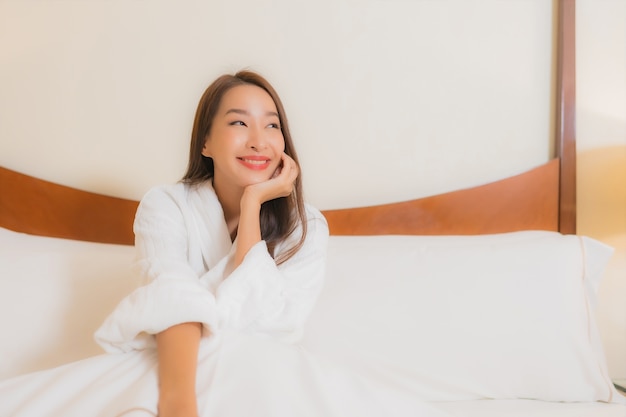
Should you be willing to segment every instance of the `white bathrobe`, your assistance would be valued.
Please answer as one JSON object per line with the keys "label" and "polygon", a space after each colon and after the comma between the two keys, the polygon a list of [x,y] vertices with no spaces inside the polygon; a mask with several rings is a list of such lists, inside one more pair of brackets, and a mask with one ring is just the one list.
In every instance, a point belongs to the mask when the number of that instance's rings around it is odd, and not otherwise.
{"label": "white bathrobe", "polygon": [[[240,266],[231,272],[230,263],[236,247],[231,241],[220,204],[209,182],[199,186],[189,186],[181,184],[153,189],[143,199],[138,210],[134,226],[138,256],[137,266],[147,285],[136,290],[122,302],[96,333],[96,340],[108,352],[125,352],[154,346],[153,335],[176,324],[187,322],[199,322],[213,334],[234,330],[269,335],[278,340],[293,341],[299,338],[302,327],[323,285],[328,230],[324,217],[315,209],[307,205],[308,227],[307,238],[302,248],[284,264],[277,266],[263,241],[253,246]],[[299,227],[283,244],[276,248],[276,253],[300,240],[301,231]]]}
{"label": "white bathrobe", "polygon": [[[248,253],[240,266],[231,271],[230,262],[236,246],[231,241],[220,204],[209,181],[197,186],[179,184],[154,188],[142,199],[135,220],[137,268],[145,284],[124,298],[95,334],[96,340],[108,353],[50,370],[29,374],[0,383],[0,417],[71,417],[156,416],[158,393],[154,334],[181,322],[201,322],[207,331],[201,341],[198,361],[197,388],[200,417],[305,417],[405,415],[429,417],[441,414],[389,392],[378,391],[360,378],[309,354],[298,344],[304,324],[323,286],[328,230],[325,220],[319,211],[307,205],[308,231],[303,247],[288,261],[278,266],[269,254],[264,241],[257,243]],[[279,253],[299,239],[302,229],[297,229],[290,238],[275,250]]]}

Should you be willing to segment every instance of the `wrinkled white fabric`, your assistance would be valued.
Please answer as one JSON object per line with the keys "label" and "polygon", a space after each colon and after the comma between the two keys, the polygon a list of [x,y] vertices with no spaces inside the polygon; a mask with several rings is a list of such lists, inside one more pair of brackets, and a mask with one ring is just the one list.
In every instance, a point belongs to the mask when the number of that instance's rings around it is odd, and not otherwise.
{"label": "wrinkled white fabric", "polygon": [[[231,243],[221,207],[209,182],[199,186],[175,185],[154,188],[142,199],[135,221],[137,268],[145,283],[123,299],[94,335],[96,340],[108,353],[53,369],[17,377],[0,383],[0,417],[155,416],[158,393],[154,334],[182,322],[201,322],[207,331],[200,344],[197,378],[197,392],[200,417],[267,416],[280,417],[365,416],[434,417],[442,414],[416,400],[375,384],[310,354],[298,344],[304,323],[312,309],[323,285],[328,231],[324,217],[315,209],[307,205],[308,231],[303,247],[288,261],[277,267],[264,242],[259,242],[248,253],[240,266],[231,271],[230,262],[237,242]],[[300,238],[302,230],[298,229],[276,251],[284,250]]]}
{"label": "wrinkled white fabric", "polygon": [[[137,265],[139,272],[146,283],[124,299],[96,333],[96,340],[108,352],[121,352],[154,346],[154,339],[150,336],[176,324],[186,322],[201,322],[213,335],[225,329],[236,329],[254,333],[265,333],[281,340],[298,340],[302,326],[322,288],[328,231],[324,218],[317,210],[307,205],[308,231],[304,246],[288,261],[278,266],[268,252],[265,242],[259,242],[249,251],[241,265],[231,272],[229,266],[237,241],[232,245],[220,204],[210,184],[206,183],[201,186],[176,185],[154,188],[143,198],[138,210],[134,226],[138,256]],[[277,253],[297,242],[302,234],[298,228],[285,242],[276,248]]]}

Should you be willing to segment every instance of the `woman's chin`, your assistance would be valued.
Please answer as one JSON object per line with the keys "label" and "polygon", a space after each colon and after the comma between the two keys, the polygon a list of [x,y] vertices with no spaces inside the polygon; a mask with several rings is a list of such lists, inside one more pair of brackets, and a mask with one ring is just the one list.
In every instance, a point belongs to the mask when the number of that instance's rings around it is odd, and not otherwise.
{"label": "woman's chin", "polygon": [[265,182],[271,179],[271,175],[261,175],[250,178],[244,183],[244,187],[259,184]]}

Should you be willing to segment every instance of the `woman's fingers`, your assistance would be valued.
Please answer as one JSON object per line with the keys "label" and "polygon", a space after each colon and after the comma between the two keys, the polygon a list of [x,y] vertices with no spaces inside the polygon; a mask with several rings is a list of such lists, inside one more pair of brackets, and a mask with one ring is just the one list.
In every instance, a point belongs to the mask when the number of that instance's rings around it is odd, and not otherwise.
{"label": "woman's fingers", "polygon": [[283,158],[283,167],[280,174],[282,177],[283,184],[287,187],[284,196],[289,195],[292,191],[296,180],[299,174],[299,168],[295,161],[290,157],[284,153]]}

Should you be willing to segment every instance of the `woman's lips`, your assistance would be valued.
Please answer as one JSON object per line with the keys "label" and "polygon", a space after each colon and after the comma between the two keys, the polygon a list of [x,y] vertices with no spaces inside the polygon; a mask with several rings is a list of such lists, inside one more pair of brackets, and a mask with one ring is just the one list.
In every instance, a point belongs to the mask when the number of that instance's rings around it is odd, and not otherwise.
{"label": "woman's lips", "polygon": [[240,163],[246,167],[250,169],[257,170],[263,170],[270,166],[270,158],[263,156],[244,156],[237,158]]}

